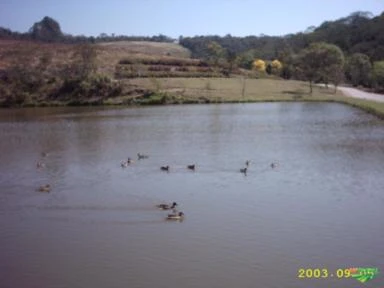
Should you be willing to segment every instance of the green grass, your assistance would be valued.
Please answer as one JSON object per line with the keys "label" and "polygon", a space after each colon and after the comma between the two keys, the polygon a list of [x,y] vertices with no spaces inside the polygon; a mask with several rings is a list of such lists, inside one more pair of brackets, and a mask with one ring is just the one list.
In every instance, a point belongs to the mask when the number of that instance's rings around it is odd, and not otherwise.
{"label": "green grass", "polygon": [[[169,104],[192,103],[235,103],[258,102],[271,102],[284,101],[291,102],[295,101],[332,102],[342,103],[356,107],[384,119],[384,103],[380,103],[372,101],[347,97],[343,95],[339,90],[335,94],[333,90],[315,86],[311,95],[309,92],[309,87],[307,82],[289,80],[257,79],[227,78],[159,78],[155,80],[144,78],[124,80],[126,84],[151,90],[157,94],[161,94],[163,98],[162,104]],[[151,104],[151,100],[147,99],[145,104]],[[155,104],[159,104],[157,99],[153,97]],[[140,99],[135,103],[140,104]]]}

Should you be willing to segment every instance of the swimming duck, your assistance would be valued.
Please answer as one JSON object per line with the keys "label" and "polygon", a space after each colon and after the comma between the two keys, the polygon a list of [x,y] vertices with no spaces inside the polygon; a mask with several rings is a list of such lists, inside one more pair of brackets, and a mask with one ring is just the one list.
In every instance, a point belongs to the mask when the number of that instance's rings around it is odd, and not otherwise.
{"label": "swimming duck", "polygon": [[245,163],[246,167],[249,167],[250,161],[251,160],[247,160]]}
{"label": "swimming duck", "polygon": [[36,164],[36,167],[39,168],[44,168],[45,166],[45,165],[42,161],[38,161]]}
{"label": "swimming duck", "polygon": [[241,168],[240,171],[241,173],[246,174],[247,173],[247,169],[249,168]]}
{"label": "swimming duck", "polygon": [[142,154],[138,153],[137,156],[138,156],[138,160],[150,158],[148,157],[150,156]]}
{"label": "swimming duck", "polygon": [[175,208],[178,204],[175,202],[171,203],[173,204],[160,204],[156,205],[156,207],[162,210],[171,210]]}
{"label": "swimming duck", "polygon": [[48,184],[44,185],[43,185],[39,187],[38,191],[41,192],[50,192],[51,188],[52,187]]}
{"label": "swimming duck", "polygon": [[129,167],[127,166],[133,163],[133,161],[129,156],[127,160],[128,161],[122,161],[121,163],[121,167],[124,168]]}
{"label": "swimming duck", "polygon": [[169,171],[170,167],[168,165],[166,166],[161,166],[161,168],[159,168],[163,171]]}
{"label": "swimming duck", "polygon": [[168,214],[168,215],[166,219],[169,220],[180,220],[180,221],[184,219],[184,213],[182,212],[178,212],[180,213]]}
{"label": "swimming duck", "polygon": [[197,165],[194,164],[192,165],[187,165],[187,169],[193,170],[194,171],[195,170],[195,166]]}
{"label": "swimming duck", "polygon": [[271,168],[273,169],[278,167],[278,163],[273,162],[273,163],[270,164]]}

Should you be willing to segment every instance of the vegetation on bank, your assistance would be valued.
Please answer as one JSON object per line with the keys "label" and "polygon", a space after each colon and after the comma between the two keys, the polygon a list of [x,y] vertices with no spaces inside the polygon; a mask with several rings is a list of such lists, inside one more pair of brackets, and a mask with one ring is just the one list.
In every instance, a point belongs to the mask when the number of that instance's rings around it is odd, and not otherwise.
{"label": "vegetation on bank", "polygon": [[97,65],[96,61],[97,53],[97,49],[89,44],[84,44],[69,48],[67,47],[61,47],[55,49],[39,50],[33,44],[29,46],[25,45],[19,50],[4,50],[8,60],[5,69],[0,70],[0,104],[5,107],[22,106],[30,106],[44,104],[52,102],[61,102],[71,104],[91,103],[94,97],[110,98],[121,94],[122,88],[120,84],[104,74],[97,73]]}
{"label": "vegetation on bank", "polygon": [[333,89],[314,85],[312,94],[309,93],[309,84],[303,81],[266,79],[250,79],[240,78],[166,78],[157,79],[139,78],[128,80],[131,85],[145,87],[150,91],[155,93],[136,98],[118,97],[113,100],[118,102],[109,102],[108,104],[158,105],[169,104],[181,104],[220,103],[243,103],[266,102],[330,102],[341,103],[356,107],[384,119],[384,103],[347,97],[340,92]]}

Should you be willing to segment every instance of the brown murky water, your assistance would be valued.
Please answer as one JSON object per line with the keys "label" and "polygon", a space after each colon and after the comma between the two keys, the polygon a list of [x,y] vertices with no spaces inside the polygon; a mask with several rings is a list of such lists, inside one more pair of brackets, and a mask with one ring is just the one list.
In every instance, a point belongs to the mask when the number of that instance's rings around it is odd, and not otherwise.
{"label": "brown murky water", "polygon": [[[350,288],[363,287],[376,288],[383,284],[384,250],[384,122],[358,110],[338,104],[272,103],[268,104],[201,105],[121,109],[80,108],[0,110],[0,286],[4,288],[45,287],[110,287],[249,287],[280,288],[337,287]],[[382,274],[364,285],[353,279],[337,279],[335,270],[350,267],[378,267]],[[182,223],[164,221],[167,212],[156,210],[154,204],[176,201],[186,216]],[[329,277],[318,279],[298,279],[299,268],[328,268]],[[53,185],[50,193],[37,192],[36,188],[47,183]],[[136,161],[124,170],[119,164],[129,156]],[[252,160],[246,176],[239,172],[246,160]],[[149,154],[150,158],[137,161],[137,152]],[[170,165],[170,173],[159,170],[161,165]],[[197,171],[188,171],[185,166],[194,163]],[[36,161],[42,161],[46,167],[37,170]],[[270,166],[273,161],[280,165],[273,170]]]}

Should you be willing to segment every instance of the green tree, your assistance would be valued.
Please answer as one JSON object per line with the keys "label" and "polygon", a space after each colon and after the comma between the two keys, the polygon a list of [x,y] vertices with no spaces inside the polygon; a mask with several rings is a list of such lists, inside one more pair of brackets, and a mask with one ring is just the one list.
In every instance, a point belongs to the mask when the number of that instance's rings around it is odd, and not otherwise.
{"label": "green tree", "polygon": [[235,63],[237,56],[236,52],[232,50],[228,50],[227,48],[226,55],[226,59],[228,63],[229,67],[229,73],[232,73]]}
{"label": "green tree", "polygon": [[239,67],[247,69],[252,69],[252,65],[255,58],[260,58],[260,53],[254,49],[252,49],[242,53],[236,57],[236,62]]}
{"label": "green tree", "polygon": [[350,57],[349,57],[346,63],[346,76],[349,81],[355,86],[361,85],[364,86],[370,86],[371,82],[372,66],[369,58],[367,55],[360,53],[355,53]]}
{"label": "green tree", "polygon": [[305,79],[309,81],[310,87],[310,93],[312,93],[312,86],[313,82],[318,81],[322,81],[326,83],[333,82],[336,86],[339,84],[340,78],[339,72],[343,69],[344,63],[345,62],[343,53],[340,48],[335,45],[322,42],[317,43],[313,43],[307,48],[303,50],[300,55],[299,67]]}
{"label": "green tree", "polygon": [[34,23],[34,24],[30,29],[29,33],[30,33],[33,39],[51,42],[57,41],[62,39],[63,38],[63,34],[60,27],[59,23],[55,20],[47,16],[46,16],[39,22]]}
{"label": "green tree", "polygon": [[376,88],[380,90],[383,90],[384,86],[384,61],[378,61],[373,63],[373,76]]}
{"label": "green tree", "polygon": [[225,58],[226,51],[225,50],[220,44],[215,41],[210,41],[207,46],[208,56],[208,61],[212,63],[214,66],[218,66],[220,60],[224,58]]}

